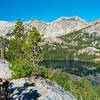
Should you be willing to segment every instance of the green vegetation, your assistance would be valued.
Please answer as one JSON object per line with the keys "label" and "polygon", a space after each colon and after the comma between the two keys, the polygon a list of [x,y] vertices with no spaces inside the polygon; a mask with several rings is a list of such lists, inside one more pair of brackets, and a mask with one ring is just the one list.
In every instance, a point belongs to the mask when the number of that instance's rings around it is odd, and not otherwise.
{"label": "green vegetation", "polygon": [[[100,38],[97,33],[93,33],[91,34],[84,32],[81,31],[83,30],[78,30],[80,31],[75,31],[65,35],[57,37],[58,38],[62,40],[62,43],[55,43],[49,44],[51,43],[46,44],[48,43],[45,44],[44,48],[47,52],[47,56],[46,54],[45,59],[49,60],[53,59],[51,60],[58,60],[61,59],[59,60],[63,59],[61,60],[72,59],[77,59],[82,61],[86,61],[90,62],[95,60],[93,59],[100,58],[100,55],[97,55],[100,53],[99,49],[100,51],[99,43],[100,45]],[[87,52],[85,51],[86,52],[81,52],[82,50],[87,48],[88,47],[92,47],[98,50],[98,51]]]}
{"label": "green vegetation", "polygon": [[[60,85],[66,90],[70,92],[79,100],[100,100],[100,90],[99,92],[100,86],[92,86],[90,82],[85,78],[83,78],[80,80],[76,80],[66,72],[55,70],[51,71],[51,70],[39,65],[39,61],[40,63],[43,59],[44,51],[46,51],[46,56],[45,54],[44,59],[49,60],[73,60],[77,59],[80,61],[91,61],[98,56],[94,54],[82,53],[79,54],[78,51],[85,48],[89,46],[93,46],[92,43],[93,42],[98,41],[98,43],[94,47],[100,49],[98,46],[100,41],[100,38],[95,35],[97,34],[92,34],[84,33],[80,32],[83,30],[73,32],[69,34],[63,36],[57,37],[63,40],[62,44],[58,43],[50,44],[48,43],[43,46],[43,48],[40,43],[41,41],[42,43],[42,38],[40,34],[34,26],[31,31],[27,32],[25,30],[23,24],[20,20],[18,20],[12,33],[12,34],[10,35],[14,37],[10,40],[10,44],[6,46],[8,46],[8,51],[6,57],[7,60],[11,62],[11,64],[9,67],[12,71],[12,78],[17,79],[17,78],[26,77],[30,77],[35,75],[39,75],[43,77],[48,78],[56,82]],[[73,73],[74,71],[79,74],[81,75],[80,71],[77,71],[77,69],[81,70],[82,71],[86,74],[88,73],[85,71],[89,69],[87,68],[84,72],[83,67],[80,67],[78,65],[76,69],[75,66],[76,68],[75,62],[74,63],[74,68],[70,63],[70,66],[72,70],[69,70]],[[99,65],[98,64],[98,69],[100,69]],[[3,45],[5,45],[6,42],[5,41]]]}
{"label": "green vegetation", "polygon": [[7,38],[1,37],[0,38],[0,58],[4,59],[5,55],[6,55],[7,49],[9,45],[9,40]]}
{"label": "green vegetation", "polygon": [[43,48],[43,51],[46,51],[46,56],[45,54],[44,59],[51,60],[57,60],[66,59],[66,56],[69,55],[66,48],[64,50],[63,48],[63,52],[60,44],[55,44],[57,43],[53,44],[56,46],[54,48],[56,49],[52,49],[52,46],[48,45],[50,44],[45,44]]}
{"label": "green vegetation", "polygon": [[99,89],[100,87],[97,88],[96,86],[92,86],[90,82],[85,78],[83,78],[80,80],[74,80],[68,73],[64,72],[55,71],[53,74],[53,80],[63,87],[64,87],[64,89],[70,92],[79,100],[100,100],[100,93]]}
{"label": "green vegetation", "polygon": [[10,34],[14,36],[14,38],[10,40],[10,44],[8,48],[8,52],[6,56],[6,59],[11,62],[12,62],[20,58],[21,58],[22,54],[23,50],[22,52],[22,48],[24,41],[24,26],[23,26],[21,21],[19,20],[18,20],[12,33]]}
{"label": "green vegetation", "polygon": [[11,64],[9,67],[12,71],[12,78],[15,78],[28,77],[32,76],[36,74],[35,68],[38,67],[39,60],[40,62],[42,58],[42,55],[40,45],[39,43],[41,42],[41,37],[40,33],[36,30],[37,29],[33,27],[32,31],[25,33],[23,24],[22,23],[20,20],[18,20],[12,33],[12,37],[13,35],[14,37],[15,38],[11,39],[10,44],[8,48],[8,52],[6,57],[9,62],[10,60]]}
{"label": "green vegetation", "polygon": [[[47,61],[51,61],[53,62],[52,65],[49,65],[52,63],[48,63],[48,65],[51,69],[51,67],[54,69],[58,69],[57,68],[62,70],[67,71],[67,72],[63,72],[55,71],[53,74],[53,80],[63,87],[64,87],[64,89],[70,92],[79,100],[100,100],[100,86],[92,86],[90,82],[85,78],[80,79],[82,80],[76,80],[67,73],[68,72],[73,74],[81,76],[91,75],[90,74],[94,75],[98,72],[100,72],[100,63],[95,63],[94,59],[99,58],[100,58],[100,56],[98,55],[96,55],[100,53],[99,51],[94,51],[94,53],[87,52],[79,53],[79,51],[88,47],[93,47],[99,50],[100,50],[99,43],[100,45],[100,37],[95,33],[90,34],[85,32],[83,34],[82,30],[78,30],[80,31],[76,31],[63,36],[57,37],[62,40],[62,43],[46,43],[43,50],[46,50],[47,52],[47,53],[44,57],[46,62]],[[62,66],[54,63],[55,62],[57,62],[58,61],[60,65],[60,62],[67,61],[68,65],[64,66],[63,64]],[[94,69],[92,70],[91,68],[93,67]],[[96,66],[97,69],[95,69]],[[68,62],[71,61],[70,63]],[[90,69],[87,68],[89,67]],[[53,65],[53,68],[52,66]]]}
{"label": "green vegetation", "polygon": [[52,79],[53,77],[53,75],[50,70],[46,68],[43,66],[39,66],[35,68],[35,71],[41,76],[45,78],[47,78]]}

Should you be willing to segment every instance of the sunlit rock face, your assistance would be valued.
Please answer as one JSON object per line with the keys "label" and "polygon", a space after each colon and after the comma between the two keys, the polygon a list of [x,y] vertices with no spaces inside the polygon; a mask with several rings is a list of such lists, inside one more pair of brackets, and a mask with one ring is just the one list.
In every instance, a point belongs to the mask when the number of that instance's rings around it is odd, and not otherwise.
{"label": "sunlit rock face", "polygon": [[56,83],[51,81],[47,79],[40,78],[36,79],[34,77],[30,79],[23,79],[25,78],[14,80],[13,79],[10,83],[11,87],[10,86],[10,91],[12,92],[11,96],[11,100],[76,100],[71,93],[70,93],[66,91],[57,84]]}
{"label": "sunlit rock face", "polygon": [[4,60],[1,60],[0,58],[0,78],[6,79],[11,78],[11,72],[8,67],[10,64],[10,63]]}
{"label": "sunlit rock face", "polygon": [[12,31],[15,24],[15,22],[10,22],[4,21],[0,21],[0,36],[5,36],[6,34],[10,34]]}
{"label": "sunlit rock face", "polygon": [[[100,33],[100,23],[99,25],[100,19],[96,20],[92,22],[88,22],[84,20],[77,16],[73,16],[75,17],[62,17],[52,22],[46,22],[39,20],[33,20],[27,21],[22,23],[24,24],[26,30],[29,31],[30,31],[33,26],[37,28],[37,29],[42,35],[43,33],[45,38],[51,37],[55,37],[59,36],[75,31],[79,30],[83,28],[87,28],[83,30],[87,31],[85,32],[91,32],[89,33],[96,32]],[[4,21],[0,21],[0,35],[5,36],[6,34],[10,34],[11,33],[16,22],[10,22]],[[92,26],[90,27],[87,26]]]}

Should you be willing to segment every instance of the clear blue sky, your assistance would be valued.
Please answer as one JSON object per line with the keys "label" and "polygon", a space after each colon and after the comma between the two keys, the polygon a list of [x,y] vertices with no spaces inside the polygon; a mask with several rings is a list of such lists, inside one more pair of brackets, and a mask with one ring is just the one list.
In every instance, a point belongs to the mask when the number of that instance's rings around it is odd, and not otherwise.
{"label": "clear blue sky", "polygon": [[48,22],[52,21],[62,16],[70,17],[71,16],[78,16],[88,21],[90,21],[94,20],[98,18],[100,18],[100,0],[0,0],[0,20],[10,21],[14,21],[18,19],[19,18],[23,21],[25,21],[33,19],[38,19]]}

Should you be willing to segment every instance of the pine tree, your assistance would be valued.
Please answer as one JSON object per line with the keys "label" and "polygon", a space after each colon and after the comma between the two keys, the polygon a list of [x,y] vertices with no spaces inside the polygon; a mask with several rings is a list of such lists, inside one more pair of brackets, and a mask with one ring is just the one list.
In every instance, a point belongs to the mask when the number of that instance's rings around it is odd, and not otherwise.
{"label": "pine tree", "polygon": [[42,40],[42,38],[40,34],[34,26],[32,29],[33,30],[27,33],[25,41],[26,41],[23,47],[24,55],[24,60],[28,68],[28,72],[30,72],[25,76],[29,76],[29,77],[35,74],[39,74],[38,70],[36,69],[39,69],[35,67],[40,67],[39,64],[39,63],[43,58],[43,54],[40,47],[40,43]]}
{"label": "pine tree", "polygon": [[12,70],[12,78],[13,78],[29,77],[34,75],[39,72],[36,69],[35,71],[36,67],[40,66],[38,64],[41,60],[42,59],[42,55],[40,45],[40,43],[42,39],[40,34],[34,26],[32,29],[32,31],[25,33],[24,32],[24,28],[21,21],[19,20],[18,20],[12,33],[12,34],[14,37],[10,42],[10,47],[9,45],[7,57],[8,59],[11,63],[12,64],[8,67]]}
{"label": "pine tree", "polygon": [[11,65],[9,67],[12,71],[12,77],[15,78],[19,78],[24,76],[25,72],[23,71],[23,67],[22,67],[24,63],[23,60],[23,53],[24,53],[22,49],[23,45],[25,42],[25,36],[24,27],[21,21],[19,20],[21,19],[18,19],[12,33],[11,34],[13,37],[14,38],[10,40],[10,44],[8,48],[8,53],[7,51],[6,59],[11,62]]}
{"label": "pine tree", "polygon": [[24,36],[24,27],[21,21],[20,20],[19,18],[16,23],[15,27],[12,33],[10,34],[15,38],[11,39],[10,44],[8,48],[8,52],[6,57],[8,61],[12,62],[13,61],[17,59],[21,58],[21,56],[22,52],[23,52],[21,48],[23,44],[24,40],[23,38]]}
{"label": "pine tree", "polygon": [[11,33],[14,37],[15,35],[15,39],[21,39],[23,37],[24,29],[23,23],[22,23],[20,19],[18,19],[16,23],[15,27],[12,33]]}
{"label": "pine tree", "polygon": [[26,58],[33,64],[33,67],[37,67],[39,62],[40,62],[43,56],[42,54],[44,53],[41,52],[40,43],[42,39],[40,34],[35,27],[33,27],[31,32],[27,33],[26,42],[23,48],[24,53]]}

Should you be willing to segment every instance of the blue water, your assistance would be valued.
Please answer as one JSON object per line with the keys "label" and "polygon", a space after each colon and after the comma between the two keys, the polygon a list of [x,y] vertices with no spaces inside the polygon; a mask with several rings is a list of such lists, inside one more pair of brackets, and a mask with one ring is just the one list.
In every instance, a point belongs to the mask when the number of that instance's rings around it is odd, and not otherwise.
{"label": "blue water", "polygon": [[96,86],[96,83],[95,82],[91,82],[92,87],[93,86]]}

